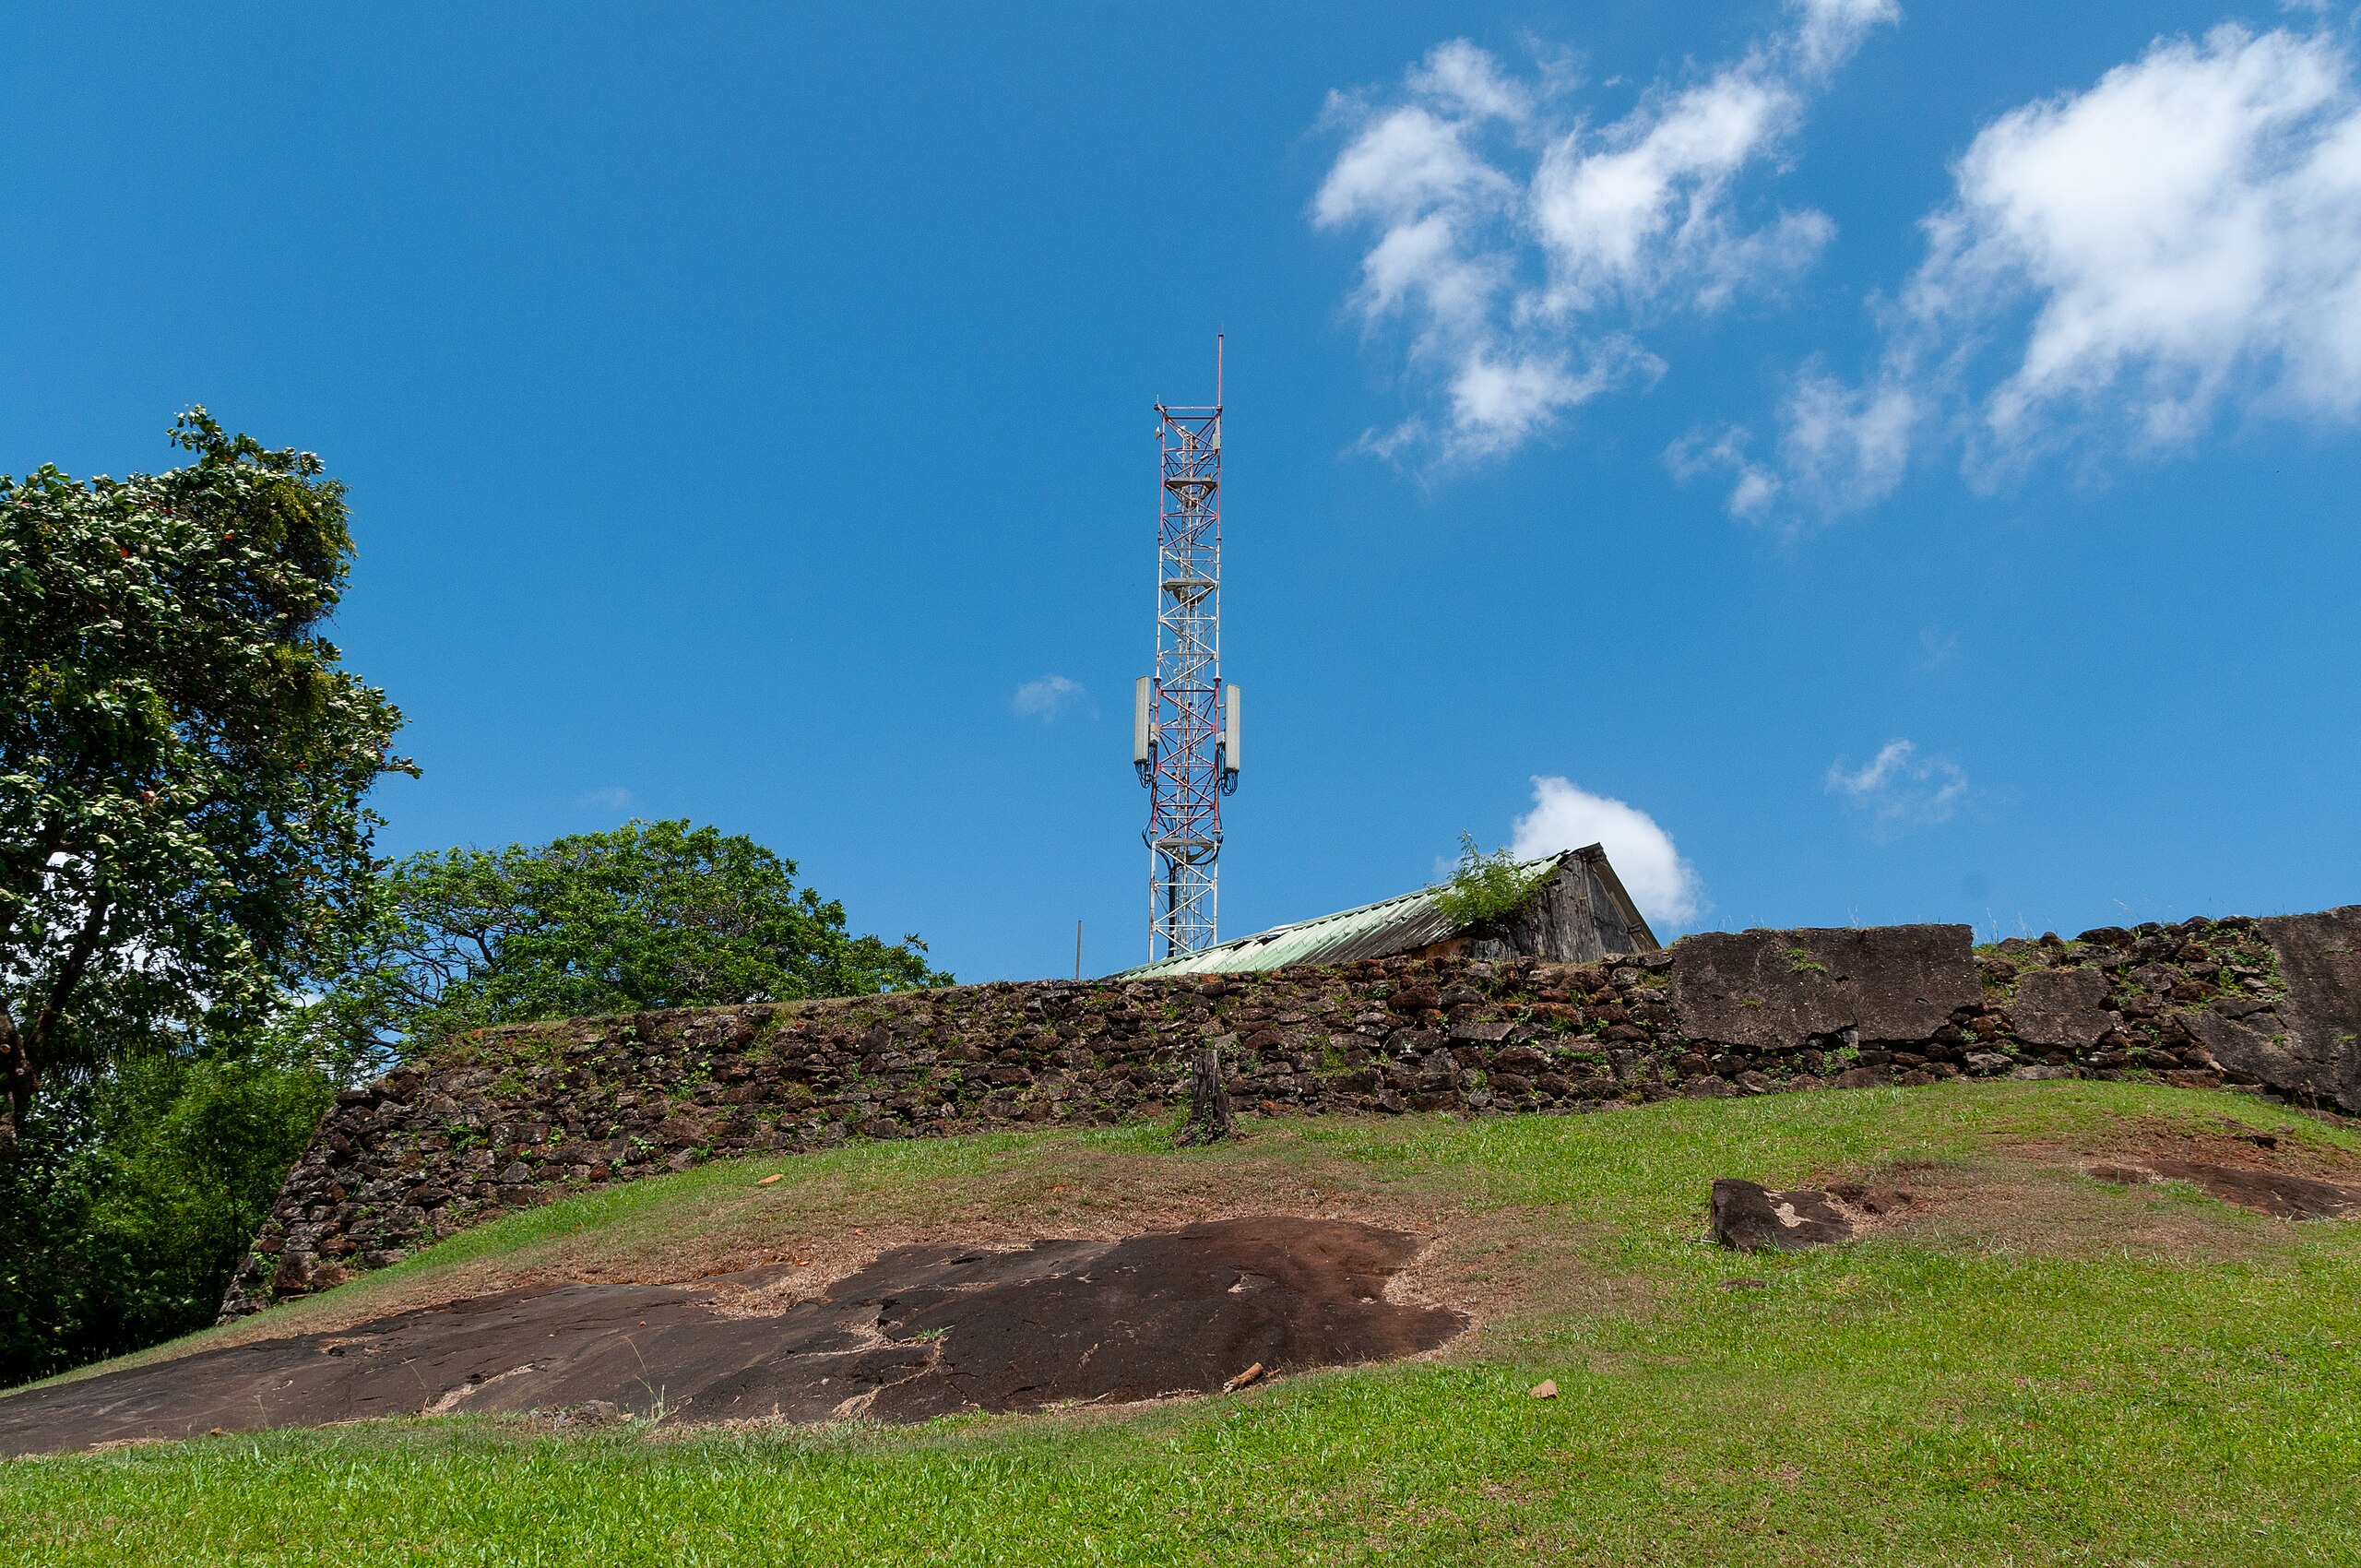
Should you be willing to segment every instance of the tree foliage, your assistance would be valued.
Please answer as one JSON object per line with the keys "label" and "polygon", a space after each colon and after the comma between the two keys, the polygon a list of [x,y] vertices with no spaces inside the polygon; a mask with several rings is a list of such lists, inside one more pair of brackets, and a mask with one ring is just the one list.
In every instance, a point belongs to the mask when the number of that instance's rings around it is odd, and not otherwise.
{"label": "tree foliage", "polygon": [[374,921],[307,1022],[347,1053],[393,1050],[482,1025],[672,1007],[872,993],[950,982],[950,975],[931,970],[916,934],[896,944],[848,932],[842,906],[794,883],[795,864],[750,839],[683,821],[634,822],[613,830],[492,850],[453,849],[398,861],[385,874]]}
{"label": "tree foliage", "polygon": [[196,408],[172,432],[190,462],[160,474],[77,481],[52,468],[0,482],[0,1383],[42,1374],[201,1326],[338,1086],[403,1043],[483,1023],[674,1005],[860,993],[943,982],[914,936],[896,944],[848,932],[842,908],[792,884],[795,866],[746,839],[681,823],[641,824],[539,846],[375,861],[366,791],[386,771],[415,771],[388,751],[401,715],[348,670],[322,630],[343,591],[352,553],[344,491],[313,456],[231,435]]}
{"label": "tree foliage", "polygon": [[172,437],[195,460],[165,473],[78,482],[47,466],[21,481],[0,476],[0,1072],[10,1092],[0,1116],[0,1147],[12,1141],[44,1078],[62,1090],[130,1052],[254,1032],[364,918],[374,866],[364,792],[382,773],[409,766],[387,753],[399,712],[349,671],[319,629],[340,598],[352,551],[343,489],[310,453],[267,449],[191,409]]}
{"label": "tree foliage", "polygon": [[0,1160],[0,1387],[142,1348],[212,1324],[231,1275],[336,1090],[331,1079],[310,1063],[279,1062],[251,1051],[238,1054],[142,1054],[44,1090],[24,1124],[14,1157]]}

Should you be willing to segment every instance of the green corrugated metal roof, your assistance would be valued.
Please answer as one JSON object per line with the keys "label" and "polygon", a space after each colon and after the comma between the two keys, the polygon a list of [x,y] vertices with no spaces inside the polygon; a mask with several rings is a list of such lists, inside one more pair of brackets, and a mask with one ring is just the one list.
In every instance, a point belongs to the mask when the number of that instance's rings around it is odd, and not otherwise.
{"label": "green corrugated metal roof", "polygon": [[[1356,958],[1389,956],[1443,941],[1462,928],[1434,903],[1441,886],[1432,886],[1366,906],[1275,928],[1189,954],[1153,962],[1121,972],[1121,978],[1131,979],[1189,974],[1255,972],[1294,964],[1343,963]],[[1535,875],[1564,858],[1554,854],[1519,862],[1520,870]]]}

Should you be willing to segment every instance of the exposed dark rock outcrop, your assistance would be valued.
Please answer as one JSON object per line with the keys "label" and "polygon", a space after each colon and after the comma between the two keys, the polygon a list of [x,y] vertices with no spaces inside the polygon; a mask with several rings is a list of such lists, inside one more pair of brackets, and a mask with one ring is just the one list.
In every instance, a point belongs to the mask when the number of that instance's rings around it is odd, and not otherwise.
{"label": "exposed dark rock outcrop", "polygon": [[1853,1223],[1827,1193],[1815,1190],[1773,1191],[1747,1180],[1724,1179],[1714,1182],[1711,1195],[1711,1236],[1715,1244],[1741,1251],[1790,1251],[1848,1241],[1856,1234]]}
{"label": "exposed dark rock outcrop", "polygon": [[1007,1249],[934,1245],[895,1248],[813,1299],[773,1312],[737,1310],[717,1287],[760,1289],[765,1280],[746,1276],[687,1286],[571,1284],[514,1290],[324,1333],[259,1341],[40,1388],[0,1399],[0,1454],[60,1451],[112,1442],[422,1413],[566,1411],[651,1415],[689,1423],[767,1419],[809,1422],[852,1417],[903,1423],[967,1410],[1020,1411],[1068,1401],[1122,1402],[1219,1389],[1254,1376],[1394,1359],[1441,1347],[1466,1324],[1449,1309],[1388,1301],[1387,1285],[1418,1251],[1414,1236],[1355,1221],[1274,1217],[1217,1221],[1114,1241],[1050,1241]]}

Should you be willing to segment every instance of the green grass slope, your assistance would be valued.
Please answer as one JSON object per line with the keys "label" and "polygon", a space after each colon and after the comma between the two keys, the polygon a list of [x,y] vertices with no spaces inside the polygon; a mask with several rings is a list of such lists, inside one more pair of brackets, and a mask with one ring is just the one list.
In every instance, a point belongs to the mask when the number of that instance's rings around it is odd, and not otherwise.
{"label": "green grass slope", "polygon": [[[1229,1146],[1177,1151],[1161,1128],[1001,1135],[716,1166],[507,1218],[353,1286],[155,1352],[317,1326],[529,1277],[682,1277],[765,1257],[803,1258],[821,1275],[880,1244],[923,1235],[1111,1234],[1203,1215],[1276,1210],[1390,1218],[1434,1235],[1416,1286],[1477,1312],[1479,1326],[1434,1360],[1291,1377],[1242,1394],[1124,1409],[951,1420],[915,1429],[544,1431],[485,1420],[444,1420],[213,1439],[0,1464],[0,1562],[50,1564],[654,1563],[2319,1563],[2361,1557],[2361,1223],[2296,1225],[2232,1209],[2180,1185],[2111,1188],[2081,1174],[2084,1156],[2255,1149],[2234,1134],[2273,1132],[2282,1170],[2361,1170],[2361,1137],[2248,1099],[2141,1085],[1989,1084],[1679,1102],[1594,1117],[1255,1122]],[[1884,1172],[1922,1195],[1921,1217],[1850,1247],[1793,1256],[1735,1257],[1704,1242],[1703,1196],[1716,1175],[1784,1184]]]}

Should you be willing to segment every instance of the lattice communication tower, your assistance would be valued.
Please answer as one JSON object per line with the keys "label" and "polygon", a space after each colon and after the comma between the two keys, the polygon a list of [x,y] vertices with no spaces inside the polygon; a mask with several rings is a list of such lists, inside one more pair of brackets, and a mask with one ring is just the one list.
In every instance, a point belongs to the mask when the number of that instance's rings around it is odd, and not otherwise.
{"label": "lattice communication tower", "polygon": [[1216,338],[1216,399],[1211,407],[1175,408],[1157,403],[1160,469],[1156,673],[1136,683],[1133,760],[1138,777],[1150,792],[1150,816],[1143,836],[1151,851],[1151,959],[1193,953],[1217,941],[1217,861],[1222,841],[1221,798],[1236,789],[1239,773],[1240,692],[1221,680],[1219,659],[1221,424],[1221,341]]}

